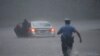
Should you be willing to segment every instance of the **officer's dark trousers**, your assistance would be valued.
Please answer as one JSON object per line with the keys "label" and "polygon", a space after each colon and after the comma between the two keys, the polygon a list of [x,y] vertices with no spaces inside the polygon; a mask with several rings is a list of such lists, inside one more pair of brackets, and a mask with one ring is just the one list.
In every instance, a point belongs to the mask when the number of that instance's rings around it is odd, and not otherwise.
{"label": "officer's dark trousers", "polygon": [[62,46],[62,52],[64,56],[68,56],[67,50],[70,48],[71,49],[72,49],[74,40],[72,39],[74,38],[65,38],[67,39],[61,38]]}

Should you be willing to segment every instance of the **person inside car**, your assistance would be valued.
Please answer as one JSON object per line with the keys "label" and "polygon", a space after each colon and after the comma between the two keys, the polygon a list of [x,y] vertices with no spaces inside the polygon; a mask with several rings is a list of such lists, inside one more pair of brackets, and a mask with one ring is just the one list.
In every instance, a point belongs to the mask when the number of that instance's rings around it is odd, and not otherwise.
{"label": "person inside car", "polygon": [[22,28],[25,33],[29,28],[30,26],[30,24],[27,19],[24,19],[23,23],[22,24]]}

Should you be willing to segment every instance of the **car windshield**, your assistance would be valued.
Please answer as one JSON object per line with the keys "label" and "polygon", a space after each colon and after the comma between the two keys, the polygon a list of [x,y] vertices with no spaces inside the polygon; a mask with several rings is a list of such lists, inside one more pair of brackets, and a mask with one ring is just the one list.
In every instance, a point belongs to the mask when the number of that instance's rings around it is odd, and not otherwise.
{"label": "car windshield", "polygon": [[32,23],[32,26],[35,27],[50,27],[51,25],[49,23],[45,22],[36,22]]}

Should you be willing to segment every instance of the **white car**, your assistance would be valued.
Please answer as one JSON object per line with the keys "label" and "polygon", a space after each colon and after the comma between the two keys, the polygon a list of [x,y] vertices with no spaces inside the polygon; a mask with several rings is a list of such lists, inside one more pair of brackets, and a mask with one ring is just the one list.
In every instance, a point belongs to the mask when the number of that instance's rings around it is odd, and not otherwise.
{"label": "white car", "polygon": [[35,36],[41,36],[39,37],[45,36],[49,36],[54,37],[55,35],[55,28],[47,21],[32,21],[30,22],[31,26],[30,24],[30,30],[28,32],[30,35]]}

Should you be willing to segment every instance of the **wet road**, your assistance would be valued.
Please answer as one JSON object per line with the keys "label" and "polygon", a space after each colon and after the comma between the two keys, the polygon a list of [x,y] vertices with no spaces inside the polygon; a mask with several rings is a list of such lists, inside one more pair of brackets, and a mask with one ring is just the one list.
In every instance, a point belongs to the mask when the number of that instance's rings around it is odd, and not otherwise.
{"label": "wet road", "polygon": [[[53,37],[36,38],[35,37],[21,38],[17,38],[13,31],[13,27],[7,27],[5,28],[0,28],[0,56],[62,56],[61,48],[60,43],[61,45],[60,38],[59,36]],[[72,54],[74,54],[71,56],[78,56],[76,55],[83,56],[100,56],[100,44],[99,46],[100,40],[100,29],[97,28],[99,27],[96,27],[95,23],[93,27],[93,23],[91,27],[91,25],[87,24],[88,25],[83,24],[83,27],[79,27],[80,29],[80,32],[82,36],[83,41],[84,42],[80,44],[79,41],[78,37],[75,35],[75,41]],[[82,24],[79,25],[76,23],[77,26],[81,26]],[[86,26],[90,25],[88,26],[90,26],[90,28]],[[84,27],[84,29],[81,29],[82,28]],[[58,25],[55,26],[58,27]]]}

